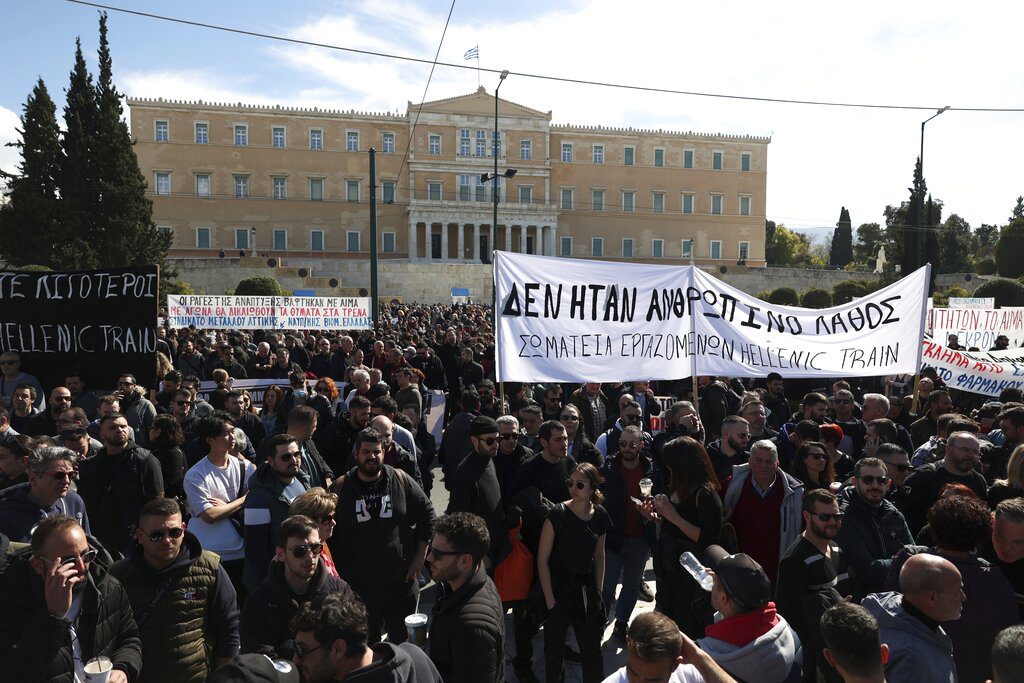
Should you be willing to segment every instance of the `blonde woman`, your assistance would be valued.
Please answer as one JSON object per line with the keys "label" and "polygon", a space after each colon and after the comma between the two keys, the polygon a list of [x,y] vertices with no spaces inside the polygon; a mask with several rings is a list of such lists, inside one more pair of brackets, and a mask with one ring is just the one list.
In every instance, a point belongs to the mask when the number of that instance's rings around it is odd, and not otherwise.
{"label": "blonde woman", "polygon": [[321,487],[315,487],[296,497],[292,502],[289,510],[291,515],[304,515],[317,523],[320,534],[320,540],[324,544],[321,556],[328,572],[335,577],[339,577],[330,552],[328,540],[332,537],[336,524],[335,515],[338,502],[338,496]]}
{"label": "blonde woman", "polygon": [[1024,444],[1017,446],[1013,451],[1008,461],[1006,478],[996,480],[988,493],[988,503],[990,508],[994,509],[1003,500],[1024,496]]}

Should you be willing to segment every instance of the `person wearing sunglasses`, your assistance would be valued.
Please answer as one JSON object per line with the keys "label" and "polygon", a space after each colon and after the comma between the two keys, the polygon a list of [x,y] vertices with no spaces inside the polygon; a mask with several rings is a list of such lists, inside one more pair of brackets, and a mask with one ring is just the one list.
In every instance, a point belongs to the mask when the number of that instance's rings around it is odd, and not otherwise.
{"label": "person wearing sunglasses", "polygon": [[112,558],[105,550],[93,547],[81,525],[73,517],[53,515],[39,522],[32,534],[29,548],[13,555],[0,586],[0,668],[4,681],[62,681],[85,680],[84,664],[97,656],[107,656],[114,664],[107,683],[125,683],[138,680],[142,665],[142,646],[127,593],[109,573]]}
{"label": "person wearing sunglasses", "polygon": [[[197,537],[187,531],[178,502],[170,497],[149,501],[141,510],[138,525],[134,532],[135,542],[127,557],[111,566],[110,574],[120,581],[128,595],[143,647],[143,666],[147,683],[201,683],[216,668],[239,653],[239,621],[236,593],[218,555],[203,549]],[[167,624],[175,624],[174,637],[167,637]]]}
{"label": "person wearing sunglasses", "polygon": [[823,443],[815,441],[806,441],[797,450],[792,474],[803,483],[805,493],[817,489],[823,489],[828,490],[835,480],[835,472],[833,464]]}
{"label": "person wearing sunglasses", "polygon": [[293,500],[290,509],[291,516],[303,515],[317,522],[319,528],[320,538],[324,545],[321,555],[328,573],[335,577],[339,576],[329,548],[327,542],[333,535],[336,525],[336,515],[338,500],[338,496],[322,487],[313,487]]}
{"label": "person wearing sunglasses", "polygon": [[[629,426],[637,427],[643,430],[643,415],[640,405],[632,399],[624,404],[619,417],[611,428],[600,435],[595,443],[597,450],[605,457],[618,452],[622,431]],[[651,445],[651,438],[649,434],[643,432],[644,449],[649,449]]]}
{"label": "person wearing sunglasses", "polygon": [[469,439],[473,450],[465,457],[452,474],[448,483],[450,496],[447,513],[462,512],[471,513],[483,519],[489,532],[491,546],[486,554],[485,565],[491,567],[507,536],[507,530],[501,490],[494,463],[499,447],[498,423],[493,419],[479,414],[470,424]]}
{"label": "person wearing sunglasses", "polygon": [[17,386],[28,383],[35,391],[33,401],[36,409],[42,410],[45,406],[44,389],[38,378],[22,371],[22,364],[19,354],[13,351],[7,351],[0,354],[0,402],[9,409],[12,407],[13,394]]}
{"label": "person wearing sunglasses", "polygon": [[70,489],[75,475],[75,469],[78,459],[74,453],[64,447],[39,448],[29,462],[27,483],[5,490],[0,499],[0,532],[13,541],[29,542],[32,530],[41,520],[53,515],[66,515],[76,519],[86,532],[91,533],[84,500]]}
{"label": "person wearing sunglasses", "polygon": [[280,524],[290,516],[290,506],[292,501],[310,488],[309,480],[301,468],[301,448],[296,438],[288,434],[281,434],[266,439],[262,450],[267,460],[258,467],[249,482],[249,489],[244,507],[245,568],[244,579],[247,590],[252,591],[259,585],[267,574],[271,559],[275,553],[275,541]]}
{"label": "person wearing sunglasses", "polygon": [[[820,618],[826,610],[844,600],[844,596],[849,595],[852,587],[844,555],[835,540],[842,525],[843,517],[837,497],[824,488],[808,489],[803,499],[802,512],[805,528],[800,536],[786,552],[780,562],[776,594],[776,604],[778,611],[798,634],[803,645],[805,680],[836,680],[835,673],[820,654],[825,646],[820,627]],[[813,673],[816,668],[821,672],[817,677]]]}
{"label": "person wearing sunglasses", "polygon": [[354,593],[347,582],[328,571],[323,556],[326,547],[317,521],[304,515],[292,515],[281,523],[275,539],[274,560],[261,584],[247,596],[241,618],[241,645],[243,653],[272,651],[277,658],[290,659],[296,654],[291,623],[304,604],[335,592],[349,599]]}
{"label": "person wearing sunglasses", "polygon": [[578,408],[573,403],[567,403],[560,412],[558,422],[566,429],[568,454],[578,462],[589,462],[599,468],[603,464],[604,458],[594,445],[587,437],[581,426],[582,422]]}
{"label": "person wearing sunglasses", "polygon": [[886,464],[878,458],[864,458],[857,463],[854,471],[855,485],[841,491],[842,511],[845,516],[836,539],[849,565],[854,581],[853,594],[857,602],[869,593],[881,591],[893,557],[904,545],[913,544],[914,540],[902,512],[885,498],[890,482]]}
{"label": "person wearing sunglasses", "polygon": [[965,428],[972,427],[976,432],[977,426],[969,422],[965,424],[950,423],[949,434],[944,446],[942,459],[919,467],[905,480],[909,491],[905,513],[911,533],[917,534],[927,521],[927,511],[938,498],[943,486],[949,483],[963,484],[972,490],[982,500],[986,499],[988,486],[985,478],[979,470],[981,444],[977,436]]}
{"label": "person wearing sunglasses", "polygon": [[883,443],[877,447],[875,454],[885,465],[890,481],[889,489],[886,495],[886,499],[902,512],[906,507],[909,494],[909,490],[905,483],[906,478],[914,471],[908,453],[899,445],[892,443]]}

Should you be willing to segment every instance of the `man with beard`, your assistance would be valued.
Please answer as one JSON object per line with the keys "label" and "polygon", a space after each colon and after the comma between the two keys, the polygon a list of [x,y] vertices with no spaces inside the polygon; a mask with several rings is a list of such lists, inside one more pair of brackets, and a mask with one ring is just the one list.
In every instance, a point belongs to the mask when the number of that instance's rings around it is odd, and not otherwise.
{"label": "man with beard", "polygon": [[[910,435],[905,426],[894,420],[889,416],[891,405],[889,399],[882,394],[872,393],[866,393],[863,397],[863,402],[861,418],[864,424],[868,425],[872,422],[879,419],[890,419],[896,427],[896,440],[891,443],[899,444],[909,455],[913,450],[913,443]],[[900,399],[895,397],[894,402],[901,403]],[[857,457],[856,452],[853,457]]]}
{"label": "man with beard", "polygon": [[[389,418],[383,415],[377,415],[370,420],[369,426],[376,430],[382,436],[383,463],[401,470],[422,486],[422,478],[419,470],[419,466],[414,455],[394,440],[395,425]],[[348,470],[354,465],[354,460],[350,460]]]}
{"label": "man with beard", "polygon": [[708,445],[707,452],[718,479],[723,489],[727,480],[732,474],[732,466],[744,464],[749,461],[750,454],[747,449],[751,436],[749,423],[742,417],[732,415],[727,417],[722,421],[721,438]]}
{"label": "man with beard", "polygon": [[482,415],[475,417],[470,426],[470,443],[473,449],[461,462],[452,475],[449,484],[450,497],[447,513],[465,512],[474,514],[485,521],[490,540],[490,547],[486,553],[485,566],[489,568],[495,563],[507,530],[500,486],[495,469],[494,460],[498,451],[498,422]]}
{"label": "man with beard", "polygon": [[991,543],[982,552],[983,557],[1001,569],[1013,588],[1021,617],[1024,621],[1024,498],[1014,498],[1000,501],[993,514],[993,525]]}
{"label": "man with beard", "polygon": [[233,390],[225,395],[225,409],[231,417],[234,424],[243,431],[254,449],[258,451],[261,443],[267,436],[262,420],[256,415],[244,409],[242,403],[242,392]]}
{"label": "man with beard", "polygon": [[347,598],[337,594],[329,594],[304,605],[294,622],[295,632],[295,662],[305,683],[335,683],[341,681],[357,681],[364,683],[440,683],[443,679],[423,650],[411,643],[379,643],[371,637],[368,611],[359,597]]}
{"label": "man with beard", "polygon": [[765,404],[757,400],[749,400],[741,408],[740,416],[744,418],[748,422],[751,440],[773,439],[778,433],[766,425],[767,415]]}
{"label": "man with beard", "polygon": [[[179,504],[175,499],[155,499],[143,507],[135,534],[136,540],[129,557],[116,563],[109,572],[123,584],[129,597],[143,646],[144,682],[149,683],[201,683],[216,668],[239,653],[237,598],[233,586],[217,555],[203,549],[197,538],[186,530]],[[167,624],[175,624],[174,637],[168,637]]]}
{"label": "man with beard", "polygon": [[885,498],[903,513],[907,505],[907,498],[909,491],[905,484],[906,479],[912,470],[907,452],[897,445],[889,443],[883,443],[876,448],[875,456],[885,464],[890,480],[890,488]]}
{"label": "man with beard", "polygon": [[265,448],[267,459],[249,480],[249,489],[244,507],[245,575],[245,586],[250,591],[254,590],[263,580],[267,573],[274,551],[278,528],[289,515],[289,508],[293,500],[309,488],[308,480],[301,470],[301,450],[296,438],[282,433],[267,440]]}
{"label": "man with beard", "polygon": [[382,437],[375,429],[368,428],[357,434],[355,447],[356,467],[336,482],[333,491],[339,495],[336,530],[328,542],[339,573],[365,601],[369,617],[370,642],[378,642],[385,627],[391,642],[400,643],[406,639],[405,617],[414,612],[419,587],[416,580],[423,566],[429,540],[433,536],[435,515],[430,501],[420,486],[405,473],[383,463]]}
{"label": "man with beard", "polygon": [[601,490],[605,497],[604,504],[613,525],[606,535],[605,571],[602,592],[606,611],[610,613],[620,575],[622,580],[622,588],[615,605],[614,635],[624,641],[630,618],[639,596],[638,590],[643,584],[643,571],[650,553],[639,508],[632,500],[643,500],[640,485],[641,478],[654,479],[654,466],[648,452],[643,452],[643,433],[637,425],[629,425],[622,431],[617,452],[608,458],[600,470],[604,480]]}
{"label": "man with beard", "polygon": [[916,534],[927,521],[927,511],[938,498],[941,490],[946,484],[953,483],[963,484],[975,492],[981,500],[986,500],[987,486],[984,476],[975,470],[980,458],[980,443],[976,436],[968,432],[958,431],[951,433],[946,441],[944,458],[940,461],[921,466],[905,480],[909,491],[907,498],[907,522],[912,533]]}
{"label": "man with beard", "polygon": [[773,372],[766,377],[766,393],[763,400],[765,406],[770,413],[768,419],[771,426],[776,430],[781,429],[782,425],[788,421],[790,413],[789,403],[784,394],[783,379],[780,374]]}
{"label": "man with beard", "polygon": [[447,383],[445,375],[445,369],[441,362],[425,342],[420,342],[416,345],[417,353],[409,362],[412,367],[423,373],[425,386],[431,389],[442,390],[447,389]]}
{"label": "man with beard", "polygon": [[504,610],[495,585],[487,574],[484,560],[492,543],[486,522],[478,516],[464,512],[453,512],[438,519],[427,557],[432,577],[439,586],[439,597],[434,606],[429,636],[430,656],[445,680],[454,683],[505,683],[505,647]]}
{"label": "man with beard", "polygon": [[324,545],[316,522],[307,516],[295,515],[283,520],[275,540],[275,559],[262,583],[246,599],[241,618],[241,648],[243,653],[272,651],[276,657],[291,659],[295,653],[291,622],[305,604],[332,593],[348,598],[352,596],[351,588],[341,579],[329,573],[322,557]]}
{"label": "man with beard", "polygon": [[956,412],[948,392],[944,390],[932,390],[927,397],[927,412],[922,417],[912,424],[909,430],[915,447],[922,445],[937,433],[937,421],[940,416]]}
{"label": "man with beard", "polygon": [[845,557],[854,581],[854,597],[859,599],[870,593],[882,590],[893,557],[904,545],[913,544],[913,538],[902,513],[891,503],[884,498],[890,482],[885,463],[876,458],[864,458],[855,465],[855,486],[843,490],[843,496],[846,500],[842,507],[844,515],[843,523],[837,536],[837,541]]}
{"label": "man with beard", "polygon": [[[630,398],[623,405],[618,419],[616,419],[612,427],[601,434],[595,444],[596,447],[604,458],[617,452],[622,432],[627,426],[635,426],[643,430],[643,415],[640,405]],[[643,448],[649,449],[653,438],[646,432],[641,432],[641,439],[644,443]]]}
{"label": "man with beard", "polygon": [[496,421],[498,428],[497,452],[494,458],[493,463],[501,491],[503,509],[507,511],[511,503],[511,487],[516,474],[522,465],[533,453],[521,445],[518,421],[513,415],[500,416]]}
{"label": "man with beard", "polygon": [[260,342],[257,346],[256,353],[250,356],[246,365],[246,372],[249,378],[254,379],[264,379],[270,371],[276,360],[275,356],[271,354],[270,345],[266,342]]}
{"label": "man with beard", "polygon": [[365,396],[356,396],[348,405],[348,410],[340,415],[328,425],[315,433],[314,440],[319,451],[334,474],[340,474],[348,469],[350,459],[353,453],[353,446],[356,435],[369,424],[371,403]]}
{"label": "man with beard", "polygon": [[835,412],[833,421],[842,428],[845,436],[849,441],[849,454],[856,460],[863,451],[866,427],[865,422],[855,417],[853,410],[856,406],[855,400],[851,390],[841,389],[835,393],[834,400]]}
{"label": "man with beard", "polygon": [[780,562],[778,583],[776,589],[776,602],[778,610],[798,634],[804,646],[804,681],[816,681],[821,676],[830,681],[841,681],[837,674],[818,653],[825,647],[820,628],[820,618],[828,608],[839,603],[849,592],[849,579],[842,553],[835,540],[844,519],[836,496],[823,489],[815,489],[804,495],[802,516],[806,528],[798,539],[786,552]]}
{"label": "man with beard", "polygon": [[87,391],[85,383],[79,372],[75,370],[66,373],[64,384],[70,392],[72,397],[71,405],[74,407],[79,407],[83,409],[90,420],[94,418],[98,407],[99,397],[92,393]]}
{"label": "man with beard", "polygon": [[58,419],[61,413],[71,406],[72,398],[69,389],[62,387],[56,387],[51,391],[48,404],[45,410],[34,415],[25,426],[21,433],[32,437],[45,436],[56,436],[60,430]]}
{"label": "man with beard", "polygon": [[143,396],[143,390],[138,385],[134,376],[130,374],[123,374],[118,380],[117,385],[120,411],[127,421],[128,425],[133,429],[137,440],[142,445],[147,445],[149,431],[156,416],[156,408],[150,401]]}
{"label": "man with beard", "polygon": [[600,383],[586,383],[571,394],[569,402],[575,405],[582,423],[584,437],[593,442],[603,428],[608,416],[611,412],[611,403],[602,391]]}
{"label": "man with beard", "polygon": [[1024,441],[1024,407],[1014,406],[1002,411],[996,418],[1005,440],[1001,446],[988,449],[982,456],[981,467],[988,482],[993,482],[997,479],[1005,479],[1007,474],[1007,466],[1010,456],[1015,448]]}
{"label": "man with beard", "polygon": [[333,473],[321,456],[313,440],[313,435],[317,430],[318,414],[314,409],[308,406],[299,406],[288,412],[286,433],[294,438],[300,447],[300,466],[308,481],[310,488],[321,487],[328,488],[335,477]]}
{"label": "man with beard", "polygon": [[112,558],[104,551],[90,547],[86,534],[74,519],[59,514],[42,520],[33,532],[30,547],[15,554],[0,583],[0,667],[6,681],[85,681],[84,663],[98,656],[107,656],[114,665],[107,683],[125,683],[138,680],[142,664],[142,648],[128,596],[121,584],[108,573]]}
{"label": "man with beard", "polygon": [[70,490],[77,458],[74,453],[65,448],[50,447],[40,449],[28,464],[28,482],[4,490],[0,497],[0,533],[17,542],[28,542],[33,528],[44,518],[55,515],[67,515],[78,521],[86,533],[90,533],[88,518],[84,502],[78,494]]}
{"label": "man with beard", "polygon": [[80,476],[78,491],[86,504],[93,533],[106,546],[117,549],[127,549],[133,539],[132,532],[138,521],[140,512],[144,504],[153,499],[163,497],[164,485],[160,461],[151,453],[128,439],[129,424],[125,417],[118,413],[109,413],[100,419],[100,437],[104,446],[98,455],[79,464]]}
{"label": "man with beard", "polygon": [[317,341],[315,346],[316,352],[311,359],[309,368],[312,373],[318,378],[326,377],[330,375],[330,369],[332,357],[330,340],[325,337],[320,337]]}

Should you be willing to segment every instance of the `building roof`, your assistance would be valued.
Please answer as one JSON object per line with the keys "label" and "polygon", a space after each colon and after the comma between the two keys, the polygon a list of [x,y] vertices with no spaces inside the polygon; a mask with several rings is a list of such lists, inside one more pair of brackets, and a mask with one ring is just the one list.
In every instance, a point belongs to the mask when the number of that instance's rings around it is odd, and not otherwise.
{"label": "building roof", "polygon": [[[494,112],[494,96],[488,94],[485,88],[481,86],[473,93],[423,103],[422,107],[409,102],[407,108],[407,115],[411,116],[417,109],[424,112],[488,115],[493,116]],[[523,118],[538,118],[550,121],[552,112],[542,112],[499,97],[499,116],[503,116]]]}

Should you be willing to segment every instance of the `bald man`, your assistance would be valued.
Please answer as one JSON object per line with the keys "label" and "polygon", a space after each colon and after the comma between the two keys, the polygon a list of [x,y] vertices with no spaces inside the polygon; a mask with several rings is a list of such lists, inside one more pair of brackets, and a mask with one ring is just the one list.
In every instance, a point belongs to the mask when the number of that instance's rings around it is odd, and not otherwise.
{"label": "bald man", "polygon": [[383,438],[383,463],[404,471],[422,487],[422,480],[415,457],[407,450],[397,443],[394,439],[395,426],[391,419],[383,415],[379,415],[372,418],[368,426],[378,431]]}
{"label": "bald man", "polygon": [[902,593],[891,592],[870,594],[861,603],[879,622],[881,641],[889,645],[889,658],[885,667],[886,680],[890,683],[926,681],[933,683],[956,683],[957,679],[952,654],[952,641],[939,624],[960,618],[965,598],[961,576],[955,565],[938,555],[918,554],[909,558],[900,571],[899,582]]}

